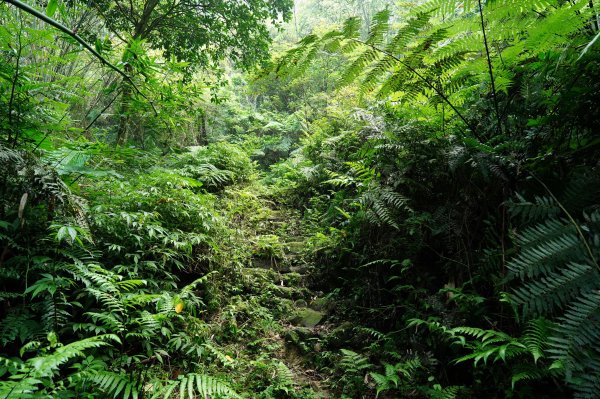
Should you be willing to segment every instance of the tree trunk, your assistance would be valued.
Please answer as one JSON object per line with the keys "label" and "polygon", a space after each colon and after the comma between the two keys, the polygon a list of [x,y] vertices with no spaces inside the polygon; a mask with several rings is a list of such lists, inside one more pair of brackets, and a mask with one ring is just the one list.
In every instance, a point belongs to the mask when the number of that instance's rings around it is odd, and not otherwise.
{"label": "tree trunk", "polygon": [[200,115],[200,125],[199,134],[197,138],[197,141],[198,145],[203,146],[208,144],[207,134],[206,121],[206,112],[203,110]]}
{"label": "tree trunk", "polygon": [[[119,125],[116,142],[117,145],[123,145],[127,143],[131,129],[131,120],[130,116],[131,112],[132,90],[130,83],[124,80],[122,83],[123,87],[119,115]],[[130,76],[132,75],[133,67],[128,62],[124,68],[126,73]]]}
{"label": "tree trunk", "polygon": [[[116,143],[118,145],[122,145],[126,144],[130,137],[131,130],[131,106],[133,95],[133,91],[130,83],[124,80],[122,83],[123,87],[119,116],[120,120]],[[147,30],[150,23],[150,18],[155,9],[159,5],[159,0],[146,0],[144,4],[143,11],[138,21],[134,25],[133,40],[145,39],[148,33]],[[133,76],[133,67],[130,63],[126,63],[124,67],[125,72],[131,79]]]}

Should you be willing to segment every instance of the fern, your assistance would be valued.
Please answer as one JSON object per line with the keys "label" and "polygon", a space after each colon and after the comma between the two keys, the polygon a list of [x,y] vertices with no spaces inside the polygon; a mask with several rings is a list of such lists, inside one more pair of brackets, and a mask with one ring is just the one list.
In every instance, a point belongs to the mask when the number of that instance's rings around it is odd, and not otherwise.
{"label": "fern", "polygon": [[397,229],[399,228],[396,218],[395,213],[399,211],[406,211],[411,212],[411,208],[407,205],[407,198],[387,187],[383,187],[375,184],[371,184],[367,188],[356,200],[359,205],[367,209],[368,222],[378,225],[386,224]]}
{"label": "fern", "polygon": [[183,399],[195,399],[199,395],[205,398],[217,398],[221,397],[230,398],[242,398],[235,391],[222,381],[213,377],[194,373],[182,375],[176,380],[168,381],[162,388],[155,391],[152,398],[159,398],[170,399],[175,392],[179,392],[178,398]]}
{"label": "fern", "polygon": [[509,263],[510,277],[520,282],[519,286],[514,290],[513,301],[522,306],[526,315],[552,317],[556,325],[548,335],[546,351],[557,361],[567,380],[577,392],[576,397],[585,398],[598,387],[600,355],[597,349],[600,344],[600,334],[596,326],[600,320],[600,272],[596,258],[600,252],[600,241],[596,240],[600,234],[598,202],[599,191],[596,176],[575,175],[560,195],[551,194],[548,198],[538,198],[535,203],[529,203],[519,196],[519,201],[513,205],[514,213],[530,225],[521,232],[516,239],[520,252]]}
{"label": "fern", "polygon": [[541,360],[547,359],[551,353],[549,341],[555,325],[547,320],[539,318],[529,322],[523,335],[517,338],[503,332],[472,327],[464,326],[449,328],[438,322],[434,322],[414,319],[409,322],[409,326],[425,326],[431,331],[439,334],[453,344],[461,346],[470,352],[454,360],[455,364],[471,360],[476,367],[482,362],[486,366],[490,360],[494,363],[499,362],[511,365],[512,375],[511,381],[513,386],[520,381],[541,379],[558,374],[556,370],[541,364]]}
{"label": "fern", "polygon": [[107,395],[114,397],[119,397],[123,399],[137,399],[142,392],[142,387],[140,382],[132,379],[128,376],[121,373],[117,373],[104,370],[91,372],[82,378],[82,382],[88,382],[94,385]]}
{"label": "fern", "polygon": [[367,357],[353,351],[346,349],[339,349],[343,356],[340,362],[340,366],[348,373],[357,373],[372,367],[372,365],[369,361]]}
{"label": "fern", "polygon": [[115,335],[107,334],[81,340],[56,348],[54,352],[50,354],[36,357],[27,360],[26,364],[30,366],[32,370],[31,375],[35,377],[47,377],[53,375],[58,368],[65,363],[76,357],[84,356],[86,350],[93,348],[98,348],[104,346],[110,345],[110,341],[120,342],[119,338]]}
{"label": "fern", "polygon": [[[58,374],[60,367],[79,357],[85,357],[88,350],[110,345],[111,341],[120,343],[118,336],[107,334],[83,339],[63,346],[56,342],[56,335],[51,333],[48,337],[50,344],[48,348],[54,350],[31,358],[25,361],[17,360],[0,359],[4,373],[8,370],[10,374],[10,381],[0,381],[0,394],[7,399],[17,399],[33,397],[48,397],[38,393],[45,393],[45,389],[54,387],[54,379]],[[39,342],[32,345],[27,345],[24,350],[39,346]]]}
{"label": "fern", "polygon": [[437,383],[433,388],[426,391],[430,399],[454,399],[459,398],[464,396],[459,396],[464,389],[464,386],[451,386],[443,387]]}
{"label": "fern", "polygon": [[394,364],[383,363],[384,369],[384,374],[372,372],[368,374],[375,380],[376,387],[376,396],[378,397],[381,392],[399,389],[402,383],[414,377],[415,371],[421,367],[421,363],[418,358],[415,358]]}
{"label": "fern", "polygon": [[[433,0],[416,7],[416,14],[398,29],[389,23],[390,15],[386,9],[374,15],[366,41],[359,40],[360,21],[356,18],[348,19],[341,30],[328,32],[320,38],[312,34],[279,60],[277,70],[287,75],[298,66],[303,70],[315,59],[319,49],[347,54],[350,60],[340,79],[340,87],[359,80],[360,94],[375,92],[379,99],[407,100],[427,97],[433,106],[444,104],[469,127],[479,142],[483,139],[459,107],[483,84],[495,87],[496,92],[507,93],[515,83],[516,65],[527,62],[538,54],[568,48],[575,37],[584,33],[594,10],[583,0],[564,2],[549,0],[525,0],[521,2],[502,0],[483,2],[483,13],[487,22],[485,29],[488,41],[494,50],[488,66],[479,17],[479,3],[475,1]],[[494,81],[490,83],[489,67],[494,70]]]}

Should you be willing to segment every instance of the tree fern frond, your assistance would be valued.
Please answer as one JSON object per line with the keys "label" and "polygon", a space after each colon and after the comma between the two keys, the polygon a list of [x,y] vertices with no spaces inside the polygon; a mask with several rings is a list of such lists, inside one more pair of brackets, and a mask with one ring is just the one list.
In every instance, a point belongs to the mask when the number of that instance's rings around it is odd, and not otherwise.
{"label": "tree fern frond", "polygon": [[584,289],[589,283],[590,279],[596,278],[596,271],[594,267],[586,264],[580,264],[571,262],[558,272],[551,272],[543,277],[530,281],[528,284],[514,290],[514,298],[516,303],[524,306],[525,312],[534,315],[544,315],[553,314],[557,309],[561,309],[575,298],[580,290]]}
{"label": "tree fern frond", "polygon": [[391,73],[396,65],[396,61],[392,58],[388,56],[383,56],[380,60],[373,65],[373,66],[366,74],[360,85],[361,94],[365,95],[364,94],[372,92],[383,79],[390,73]]}
{"label": "tree fern frond", "polygon": [[379,46],[383,43],[385,35],[388,31],[389,27],[390,12],[389,9],[385,9],[376,13],[372,20],[368,36],[366,40],[367,44],[375,46]]}
{"label": "tree fern frond", "polygon": [[584,261],[585,258],[580,239],[577,237],[569,226],[553,220],[547,222],[528,229],[519,237],[518,241],[520,245],[528,249],[520,253],[508,263],[508,267],[513,277],[518,277],[522,279],[526,277],[531,278],[537,277],[541,275],[547,275],[556,267],[570,261]]}
{"label": "tree fern frond", "polygon": [[349,67],[346,68],[340,78],[338,83],[341,87],[349,84],[355,80],[364,73],[366,67],[375,61],[381,58],[382,53],[372,48],[368,48],[351,63]]}
{"label": "tree fern frond", "polygon": [[[547,348],[541,349],[555,358],[566,378],[566,382],[574,388],[576,398],[591,398],[590,393],[599,386],[600,376],[600,334],[597,327],[600,322],[600,276],[595,257],[600,251],[600,224],[594,221],[598,217],[598,189],[585,184],[596,180],[595,177],[577,175],[570,177],[575,180],[561,196],[552,195],[552,199],[536,199],[537,204],[531,204],[522,198],[511,207],[522,207],[525,203],[527,211],[523,212],[519,209],[512,212],[534,223],[517,237],[520,253],[508,263],[514,278],[518,277],[521,283],[514,291],[515,303],[523,305],[526,315],[537,314],[552,317],[555,324],[548,335]],[[533,337],[539,343],[546,332]],[[568,217],[567,221],[557,219],[563,212]],[[593,192],[589,195],[577,193],[587,189]]]}
{"label": "tree fern frond", "polygon": [[388,54],[397,54],[405,51],[408,44],[412,42],[423,29],[428,25],[431,13],[423,12],[417,14],[415,17],[408,20],[405,26],[401,27],[384,49]]}
{"label": "tree fern frond", "polygon": [[556,204],[555,200],[549,197],[542,197],[536,196],[534,203],[527,201],[521,196],[517,195],[517,201],[510,202],[510,209],[512,217],[520,217],[526,222],[534,222],[558,216],[561,212],[560,207]]}
{"label": "tree fern frond", "polygon": [[580,353],[585,352],[589,349],[596,348],[600,345],[600,332],[598,328],[598,323],[600,323],[600,290],[594,290],[594,291],[582,294],[569,307],[561,317],[557,319],[558,324],[556,330],[561,336],[549,338],[552,348],[548,350],[556,357],[561,358]]}
{"label": "tree fern frond", "polygon": [[361,20],[357,17],[353,17],[346,20],[341,31],[342,34],[345,39],[351,39],[358,38],[360,34]]}

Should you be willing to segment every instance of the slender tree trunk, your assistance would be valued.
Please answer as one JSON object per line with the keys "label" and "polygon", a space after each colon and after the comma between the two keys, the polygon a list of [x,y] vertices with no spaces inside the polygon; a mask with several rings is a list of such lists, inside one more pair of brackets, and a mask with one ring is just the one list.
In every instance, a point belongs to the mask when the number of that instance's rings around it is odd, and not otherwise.
{"label": "slender tree trunk", "polygon": [[500,135],[503,132],[501,116],[500,114],[498,101],[492,64],[485,26],[485,23],[483,13],[483,7],[481,1],[482,0],[478,0],[479,11],[484,44],[487,60],[488,70],[490,78],[491,88],[495,112],[498,126],[497,125],[497,130]]}
{"label": "slender tree trunk", "polygon": [[208,144],[207,134],[206,121],[206,112],[203,110],[200,115],[200,125],[199,134],[197,140],[198,145],[199,145],[203,146]]}
{"label": "slender tree trunk", "polygon": [[7,141],[13,148],[17,147],[19,135],[19,110],[15,110],[15,101],[17,94],[17,87],[19,83],[22,51],[23,47],[21,40],[23,33],[23,22],[21,18],[21,13],[19,10],[18,14],[20,19],[20,26],[18,34],[18,40],[16,52],[16,64],[11,86],[10,97],[8,107],[8,134]]}
{"label": "slender tree trunk", "polygon": [[297,8],[296,2],[294,2],[293,9],[293,18],[295,30],[296,38],[296,40],[299,40],[299,32],[297,18],[297,11],[296,6]]}
{"label": "slender tree trunk", "polygon": [[[119,116],[120,120],[116,143],[118,145],[126,144],[129,139],[132,131],[131,120],[131,114],[132,112],[131,105],[133,97],[133,88],[129,82],[123,80],[123,85],[121,102]],[[133,41],[145,39],[149,32],[147,31],[151,21],[152,14],[158,5],[160,0],[146,0],[144,3],[143,11],[138,21],[134,24]],[[124,67],[125,72],[131,79],[133,76],[134,68],[130,63],[126,63]],[[128,52],[128,48],[124,51]]]}
{"label": "slender tree trunk", "polygon": [[[119,125],[116,142],[117,145],[123,145],[127,143],[131,129],[131,103],[133,94],[131,85],[127,81],[123,80],[122,84],[123,86],[119,114]],[[131,76],[133,69],[132,65],[128,63],[124,68],[126,73]]]}

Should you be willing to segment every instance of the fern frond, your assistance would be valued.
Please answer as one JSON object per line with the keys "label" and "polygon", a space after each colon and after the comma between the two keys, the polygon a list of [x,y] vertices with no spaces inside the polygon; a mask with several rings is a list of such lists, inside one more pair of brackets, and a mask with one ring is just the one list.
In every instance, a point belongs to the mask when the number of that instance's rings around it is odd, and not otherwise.
{"label": "fern frond", "polygon": [[363,355],[350,350],[344,349],[339,349],[343,356],[340,362],[340,366],[346,371],[351,373],[355,373],[372,367],[372,365],[369,361],[368,358]]}
{"label": "fern frond", "polygon": [[426,28],[429,22],[430,16],[430,12],[422,12],[416,14],[415,18],[410,18],[404,26],[400,28],[384,49],[388,54],[397,54],[405,51],[406,47],[416,38],[418,34]]}
{"label": "fern frond", "polygon": [[345,39],[351,39],[358,38],[360,34],[361,21],[359,17],[354,17],[346,20],[341,31],[342,34]]}
{"label": "fern frond", "polygon": [[[576,175],[559,200],[559,196],[552,196],[552,201],[539,198],[534,206],[534,217],[528,212],[514,212],[526,220],[534,220],[538,222],[520,234],[517,239],[521,251],[509,264],[513,278],[518,277],[521,283],[514,291],[515,303],[523,305],[526,315],[537,314],[552,317],[555,325],[549,327],[542,325],[528,331],[529,340],[525,341],[533,354],[539,358],[545,352],[556,360],[557,368],[565,375],[567,383],[576,391],[575,398],[588,398],[600,384],[600,354],[597,349],[600,344],[600,334],[597,327],[600,322],[600,276],[595,257],[600,251],[600,224],[596,222],[598,210],[598,188],[584,183],[596,181],[597,177]],[[513,208],[529,203],[520,197],[518,202]],[[561,213],[567,214],[569,221],[557,219]],[[515,381],[526,377],[517,374]]]}
{"label": "fern frond", "polygon": [[80,340],[63,346],[57,347],[53,353],[47,354],[29,359],[26,363],[31,366],[32,370],[30,376],[39,378],[52,376],[58,370],[60,366],[77,357],[85,356],[85,351],[92,349],[110,345],[110,341],[120,343],[120,339],[115,334],[106,334]]}
{"label": "fern frond", "polygon": [[172,397],[172,393],[179,388],[179,399],[195,399],[197,395],[207,398],[232,398],[236,399],[241,398],[235,391],[222,381],[216,378],[209,376],[193,373],[182,375],[176,380],[169,381],[163,388],[156,391],[151,398],[161,398],[168,399]]}
{"label": "fern frond", "polygon": [[597,273],[594,267],[586,264],[570,263],[559,272],[551,272],[544,277],[531,281],[526,285],[515,290],[514,297],[517,304],[524,305],[524,311],[533,315],[539,315],[552,314],[558,309],[562,309],[565,305],[577,297],[578,293],[589,284],[590,279],[593,280]]}
{"label": "fern frond", "polygon": [[116,398],[121,393],[120,397],[124,399],[137,399],[142,391],[142,387],[140,382],[132,379],[128,375],[121,373],[117,373],[110,371],[103,370],[99,371],[95,371],[83,377],[83,381],[90,382],[95,385],[106,394]]}
{"label": "fern frond", "polygon": [[383,44],[384,38],[386,33],[388,32],[389,26],[390,13],[389,9],[385,9],[376,13],[372,20],[370,30],[366,42],[367,44],[375,46],[379,46]]}
{"label": "fern frond", "polygon": [[380,59],[383,55],[381,52],[371,48],[368,48],[351,63],[350,66],[345,69],[342,75],[339,80],[338,85],[341,87],[345,86],[351,83],[364,73],[367,66]]}

